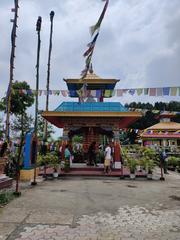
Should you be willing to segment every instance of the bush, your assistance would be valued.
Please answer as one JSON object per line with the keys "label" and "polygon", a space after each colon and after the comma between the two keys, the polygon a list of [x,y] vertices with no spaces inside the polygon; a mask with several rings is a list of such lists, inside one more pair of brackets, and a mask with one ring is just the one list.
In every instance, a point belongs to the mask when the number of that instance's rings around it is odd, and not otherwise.
{"label": "bush", "polygon": [[167,158],[168,162],[168,165],[171,166],[175,168],[179,165],[180,165],[179,161],[180,163],[179,158],[172,156],[171,156]]}
{"label": "bush", "polygon": [[12,192],[1,192],[0,195],[0,206],[6,205],[8,203],[15,198],[14,197],[14,196]]}

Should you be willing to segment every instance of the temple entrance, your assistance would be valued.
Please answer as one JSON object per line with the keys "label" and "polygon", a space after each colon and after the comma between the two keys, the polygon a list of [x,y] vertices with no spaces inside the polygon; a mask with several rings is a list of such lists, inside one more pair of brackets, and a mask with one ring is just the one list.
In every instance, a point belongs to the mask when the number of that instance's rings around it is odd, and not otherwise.
{"label": "temple entrance", "polygon": [[112,128],[92,127],[82,127],[80,128],[71,128],[68,135],[72,146],[73,158],[73,163],[82,163],[87,164],[88,162],[89,155],[88,154],[88,149],[92,142],[96,142],[96,160],[97,164],[103,164],[104,162],[104,150],[107,142],[112,142],[113,140],[113,135]]}

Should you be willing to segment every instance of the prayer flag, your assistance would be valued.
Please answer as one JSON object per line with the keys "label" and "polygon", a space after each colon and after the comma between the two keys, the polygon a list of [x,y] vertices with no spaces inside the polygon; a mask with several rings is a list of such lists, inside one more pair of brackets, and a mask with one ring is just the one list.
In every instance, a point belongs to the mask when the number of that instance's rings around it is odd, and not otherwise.
{"label": "prayer flag", "polygon": [[144,88],[144,95],[148,95],[149,91],[149,88]]}
{"label": "prayer flag", "polygon": [[98,32],[93,39],[92,42],[88,43],[87,45],[89,48],[94,46],[98,37],[99,33],[100,32]]}
{"label": "prayer flag", "polygon": [[108,97],[106,98],[112,97],[113,90],[105,90],[104,95],[104,97]]}
{"label": "prayer flag", "polygon": [[93,51],[94,47],[94,46],[90,47],[89,47],[83,55],[85,58],[87,56]]}
{"label": "prayer flag", "polygon": [[118,97],[123,96],[123,90],[121,89],[117,89],[117,96],[120,96]]}
{"label": "prayer flag", "polygon": [[144,89],[140,89],[140,88],[136,90],[138,96],[140,96],[142,94],[143,90]]}
{"label": "prayer flag", "polygon": [[131,89],[128,91],[130,95],[134,95],[135,93],[135,89]]}
{"label": "prayer flag", "polygon": [[149,91],[149,96],[156,96],[156,88],[150,88]]}
{"label": "prayer flag", "polygon": [[157,88],[157,96],[163,96],[163,89],[161,88]]}
{"label": "prayer flag", "polygon": [[107,9],[109,1],[110,0],[106,0],[106,2],[103,10],[101,14],[99,19],[96,24],[90,27],[90,32],[92,37],[93,36],[96,30],[100,28],[102,21],[105,15],[105,13]]}
{"label": "prayer flag", "polygon": [[170,90],[170,88],[169,87],[165,87],[164,89],[163,87],[163,96],[169,96]]}
{"label": "prayer flag", "polygon": [[172,96],[176,96],[177,94],[177,87],[171,87],[170,90],[170,95]]}
{"label": "prayer flag", "polygon": [[43,92],[46,97],[47,94],[47,90],[44,90]]}
{"label": "prayer flag", "polygon": [[67,97],[68,95],[68,91],[66,90],[61,90],[61,93],[63,97]]}
{"label": "prayer flag", "polygon": [[100,98],[102,93],[101,90],[96,90],[96,98]]}

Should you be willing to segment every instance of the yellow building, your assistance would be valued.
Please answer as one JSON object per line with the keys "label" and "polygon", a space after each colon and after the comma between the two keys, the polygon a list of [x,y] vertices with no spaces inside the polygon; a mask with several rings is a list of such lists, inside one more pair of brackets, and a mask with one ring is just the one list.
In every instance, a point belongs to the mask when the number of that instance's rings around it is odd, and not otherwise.
{"label": "yellow building", "polygon": [[165,147],[170,146],[168,147],[175,146],[180,146],[180,123],[173,122],[172,123],[171,118],[174,117],[174,114],[168,113],[164,113],[160,115],[160,123],[154,125],[144,130],[142,134],[141,133],[142,142],[144,146],[149,145],[156,145]]}

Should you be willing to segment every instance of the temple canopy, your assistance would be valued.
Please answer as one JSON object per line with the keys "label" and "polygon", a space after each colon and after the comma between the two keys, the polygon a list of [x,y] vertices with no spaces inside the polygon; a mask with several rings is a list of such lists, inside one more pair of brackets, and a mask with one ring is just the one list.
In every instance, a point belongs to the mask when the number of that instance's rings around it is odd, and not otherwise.
{"label": "temple canopy", "polygon": [[88,73],[85,78],[81,79],[78,78],[64,79],[65,83],[66,82],[68,89],[70,92],[70,97],[78,97],[78,95],[76,91],[82,88],[83,84],[87,84],[87,90],[113,90],[115,87],[116,83],[120,81],[121,80],[113,79],[103,79],[98,76],[95,73],[91,72],[93,73]]}
{"label": "temple canopy", "polygon": [[[90,123],[91,125],[90,119],[94,119],[94,123],[97,123],[97,125],[101,124],[105,125],[108,124],[112,125],[115,121],[117,125],[118,123],[119,128],[124,128],[142,116],[142,114],[138,112],[131,112],[126,109],[121,103],[117,102],[95,102],[91,103],[87,102],[80,103],[76,102],[63,102],[53,111],[43,112],[42,115],[43,117],[56,126],[61,128],[68,123],[74,124],[77,122],[81,123],[80,122],[84,125],[90,126]],[[73,121],[74,118],[74,123]]]}

